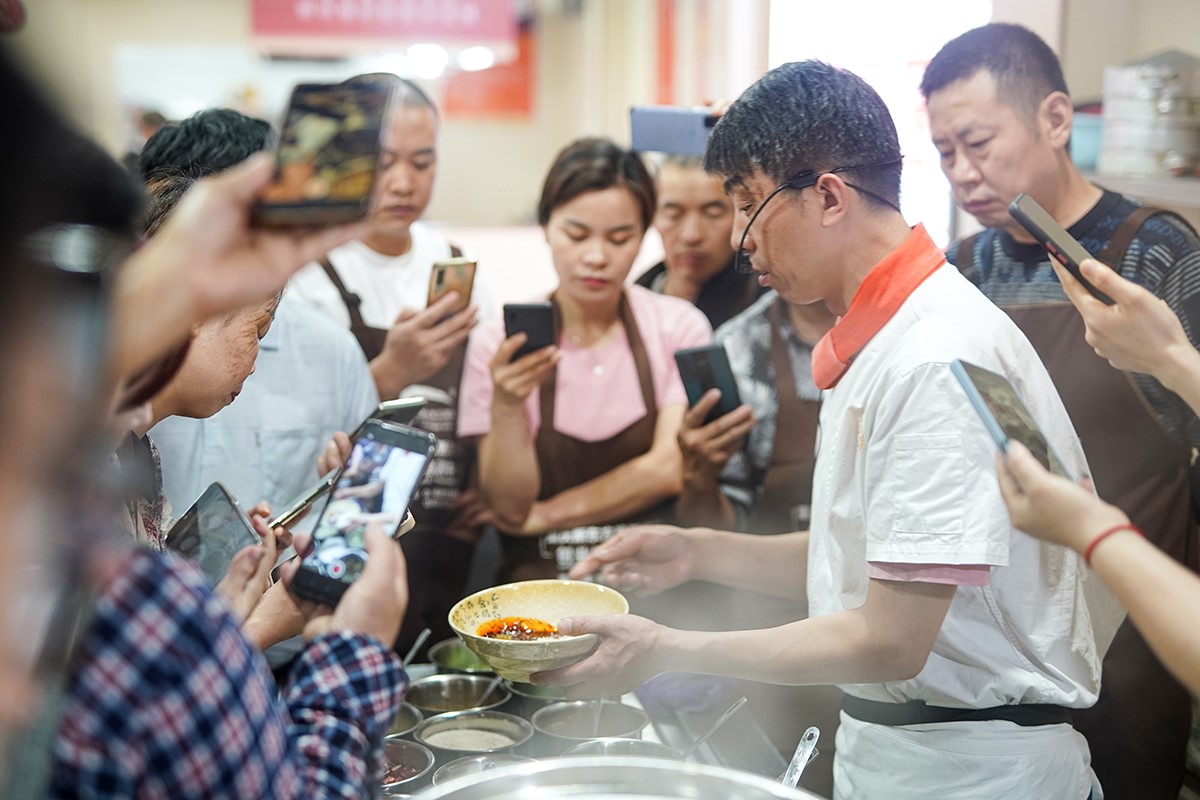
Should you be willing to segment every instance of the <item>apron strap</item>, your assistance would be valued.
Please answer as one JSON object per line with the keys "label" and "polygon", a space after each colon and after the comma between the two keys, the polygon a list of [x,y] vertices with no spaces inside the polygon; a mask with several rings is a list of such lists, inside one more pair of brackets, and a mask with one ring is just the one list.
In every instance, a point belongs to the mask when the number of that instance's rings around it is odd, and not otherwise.
{"label": "apron strap", "polygon": [[362,300],[358,294],[350,292],[329,259],[327,254],[321,258],[318,263],[340,294],[349,316],[352,329],[361,329],[367,327],[362,318],[360,308]]}
{"label": "apron strap", "polygon": [[781,401],[793,399],[797,397],[794,374],[788,352],[788,347],[781,332],[782,319],[784,300],[780,297],[772,305],[769,312],[769,321],[771,332],[771,359],[776,378],[777,390]]}
{"label": "apron strap", "polygon": [[956,267],[961,273],[965,275],[974,267],[975,261],[975,245],[979,237],[979,233],[974,233],[960,240],[957,246],[956,255]]}

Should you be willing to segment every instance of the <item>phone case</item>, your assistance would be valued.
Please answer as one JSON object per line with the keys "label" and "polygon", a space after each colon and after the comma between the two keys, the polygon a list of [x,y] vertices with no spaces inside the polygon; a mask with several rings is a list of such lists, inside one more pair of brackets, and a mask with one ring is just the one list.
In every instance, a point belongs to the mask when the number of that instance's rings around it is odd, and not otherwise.
{"label": "phone case", "polygon": [[705,152],[709,133],[717,118],[711,115],[708,109],[670,106],[635,106],[630,109],[631,147],[634,151],[654,151],[687,156],[702,156]]}
{"label": "phone case", "polygon": [[523,304],[506,304],[503,309],[506,336],[510,337],[519,332],[526,332],[527,340],[512,357],[514,361],[526,355],[556,343],[554,325],[553,305],[548,302]]}
{"label": "phone case", "polygon": [[389,84],[365,82],[333,84],[300,84],[293,89],[275,149],[276,177],[264,192],[255,210],[254,222],[264,225],[327,225],[343,223],[363,218],[368,213],[374,185],[385,120],[394,90]]}
{"label": "phone case", "polygon": [[1009,206],[1010,215],[1030,233],[1048,252],[1053,258],[1061,263],[1075,279],[1081,283],[1092,295],[1106,304],[1112,305],[1114,301],[1086,280],[1080,270],[1080,265],[1084,259],[1091,258],[1091,254],[1043,208],[1029,195],[1021,192]]}
{"label": "phone case", "polygon": [[705,420],[706,424],[738,408],[741,404],[740,393],[723,345],[715,343],[698,347],[682,349],[674,354],[688,399],[690,407],[695,405],[709,389],[718,388],[721,392],[721,398]]}
{"label": "phone case", "polygon": [[459,300],[451,312],[457,312],[465,309],[470,305],[477,262],[466,258],[456,258],[450,260],[435,262],[432,267],[427,302],[427,306],[431,305],[451,290],[458,292]]}

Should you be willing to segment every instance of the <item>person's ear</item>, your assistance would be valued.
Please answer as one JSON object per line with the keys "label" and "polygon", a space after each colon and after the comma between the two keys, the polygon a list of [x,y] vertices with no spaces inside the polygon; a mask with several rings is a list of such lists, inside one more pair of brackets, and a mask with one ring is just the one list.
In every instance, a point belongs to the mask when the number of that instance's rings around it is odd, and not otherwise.
{"label": "person's ear", "polygon": [[840,221],[847,211],[848,192],[852,191],[838,175],[831,173],[826,173],[820,177],[814,187],[822,207],[822,214],[821,223],[823,227],[830,227]]}
{"label": "person's ear", "polygon": [[1057,91],[1049,94],[1040,104],[1038,112],[1038,125],[1041,133],[1054,148],[1063,150],[1067,147],[1071,134],[1073,122],[1073,107],[1069,96],[1062,92]]}

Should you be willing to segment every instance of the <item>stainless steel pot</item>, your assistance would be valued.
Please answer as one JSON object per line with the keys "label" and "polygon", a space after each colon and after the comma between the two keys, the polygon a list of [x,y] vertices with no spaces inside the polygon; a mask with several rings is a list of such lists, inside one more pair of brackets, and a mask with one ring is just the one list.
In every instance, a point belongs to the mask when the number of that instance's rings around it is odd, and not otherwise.
{"label": "stainless steel pot", "polygon": [[566,757],[506,767],[456,779],[424,791],[421,796],[427,800],[527,800],[535,791],[538,798],[568,798],[575,800],[648,800],[679,797],[732,798],[739,800],[822,800],[817,795],[788,787],[760,776],[728,768],[639,757],[602,757]]}
{"label": "stainless steel pot", "polygon": [[[483,698],[491,682],[490,678],[480,675],[454,674],[447,673],[434,675],[412,682],[405,696],[405,701],[423,712],[426,717],[443,713],[474,709],[491,709],[499,707],[510,700],[512,694],[502,686],[498,686]],[[481,697],[485,702],[479,704]]]}

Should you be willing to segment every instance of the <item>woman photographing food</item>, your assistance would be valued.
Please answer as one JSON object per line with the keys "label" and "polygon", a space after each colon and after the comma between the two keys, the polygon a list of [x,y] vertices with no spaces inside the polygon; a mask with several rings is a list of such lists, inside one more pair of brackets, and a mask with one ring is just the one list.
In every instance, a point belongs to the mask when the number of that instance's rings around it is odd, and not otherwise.
{"label": "woman photographing food", "polygon": [[676,436],[687,401],[672,357],[676,350],[709,342],[712,333],[704,316],[687,302],[625,284],[656,206],[653,180],[637,156],[606,139],[579,139],[560,152],[546,177],[538,208],[559,283],[549,298],[554,307],[557,344],[514,358],[526,338],[521,332],[505,339],[501,320],[480,325],[469,344],[461,398],[460,435],[479,437],[479,481],[504,533],[501,577],[507,581],[564,575],[576,559],[623,524],[639,520],[679,492],[681,468]]}

